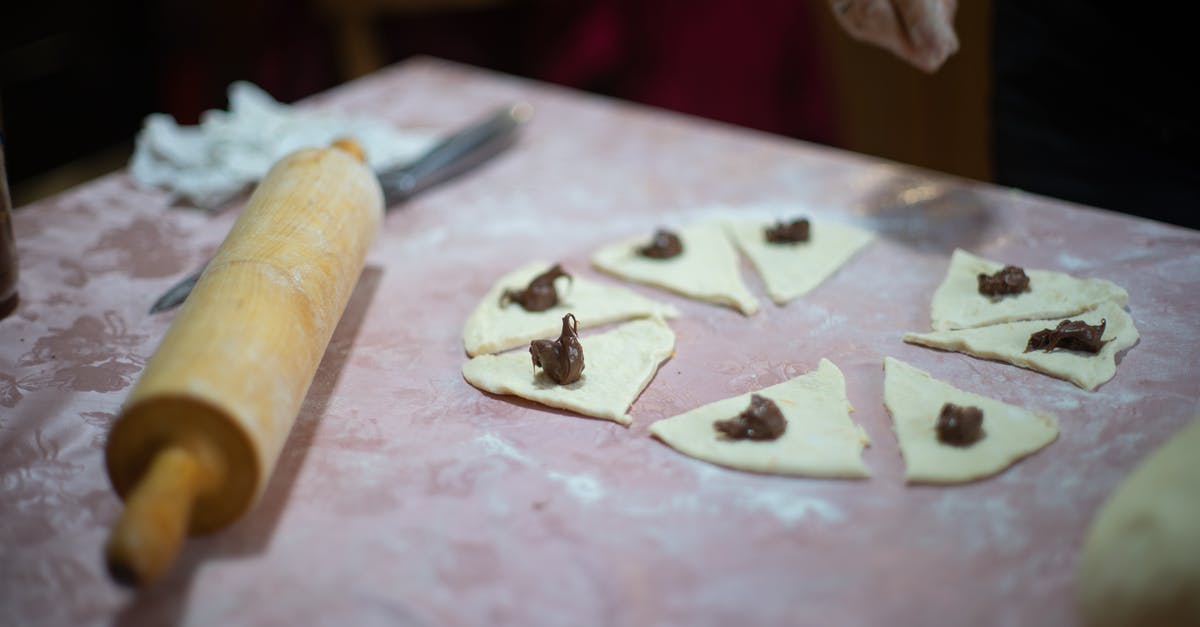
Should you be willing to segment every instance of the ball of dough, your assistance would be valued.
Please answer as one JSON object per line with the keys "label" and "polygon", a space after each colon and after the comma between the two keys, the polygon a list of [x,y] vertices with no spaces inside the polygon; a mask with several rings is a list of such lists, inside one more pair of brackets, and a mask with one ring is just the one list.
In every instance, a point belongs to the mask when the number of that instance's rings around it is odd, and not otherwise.
{"label": "ball of dough", "polygon": [[1078,595],[1086,625],[1092,626],[1159,625],[1200,626],[1200,419],[1157,450],[1120,484],[1097,515],[1086,538],[1078,575]]}

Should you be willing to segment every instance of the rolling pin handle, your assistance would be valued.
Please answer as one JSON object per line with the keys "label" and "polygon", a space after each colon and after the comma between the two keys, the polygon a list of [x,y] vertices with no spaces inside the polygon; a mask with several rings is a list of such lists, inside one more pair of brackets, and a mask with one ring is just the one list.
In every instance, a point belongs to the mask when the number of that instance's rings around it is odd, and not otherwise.
{"label": "rolling pin handle", "polygon": [[342,137],[335,140],[331,145],[336,148],[348,153],[362,163],[366,163],[366,156],[363,147],[354,139],[346,137]]}
{"label": "rolling pin handle", "polygon": [[152,461],[147,472],[129,494],[124,511],[111,531],[105,555],[108,572],[116,582],[132,587],[144,587],[158,580],[169,568],[178,553],[186,534],[193,504],[199,492],[208,486],[211,475],[197,456],[185,447],[171,446],[158,452]]}

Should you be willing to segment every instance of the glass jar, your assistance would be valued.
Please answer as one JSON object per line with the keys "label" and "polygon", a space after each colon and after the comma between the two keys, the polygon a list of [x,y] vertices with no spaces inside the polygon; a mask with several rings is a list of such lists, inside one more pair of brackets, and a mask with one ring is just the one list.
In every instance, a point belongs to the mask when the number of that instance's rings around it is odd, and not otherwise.
{"label": "glass jar", "polygon": [[0,136],[0,319],[5,318],[15,310],[18,302],[17,289],[18,270],[16,250],[13,231],[11,199],[8,188],[5,164],[3,138]]}

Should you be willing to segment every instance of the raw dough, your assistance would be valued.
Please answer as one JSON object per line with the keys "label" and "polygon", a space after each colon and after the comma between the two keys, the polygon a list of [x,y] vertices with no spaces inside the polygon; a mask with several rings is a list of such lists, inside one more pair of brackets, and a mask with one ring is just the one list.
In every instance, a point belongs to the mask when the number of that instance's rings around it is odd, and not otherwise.
{"label": "raw dough", "polygon": [[649,243],[651,233],[631,238],[605,247],[593,254],[592,263],[600,270],[620,278],[669,290],[702,301],[731,306],[749,316],[758,310],[757,300],[749,292],[742,280],[737,252],[728,240],[720,223],[713,221],[687,227],[676,231],[683,245],[683,253],[670,259],[649,259],[639,255],[637,249]]}
{"label": "raw dough", "polygon": [[568,312],[575,314],[581,329],[628,319],[655,316],[673,318],[678,316],[677,308],[647,299],[623,287],[606,284],[578,276],[573,276],[573,283],[561,278],[556,283],[560,300],[556,306],[542,312],[528,312],[515,302],[503,308],[499,304],[501,295],[506,288],[524,289],[534,277],[547,270],[553,264],[542,262],[533,262],[505,275],[499,279],[468,318],[463,331],[465,349],[469,356],[498,352],[520,346],[528,346],[530,341],[555,335],[561,327],[561,319]]}
{"label": "raw dough", "polygon": [[759,220],[738,220],[727,223],[727,230],[738,246],[751,261],[762,278],[767,290],[774,302],[782,304],[809,292],[828,278],[874,238],[874,234],[868,231],[836,223],[810,220],[810,238],[808,242],[789,244],[772,244],[765,240],[764,229],[772,226],[774,222]]}
{"label": "raw dough", "polygon": [[[910,332],[903,337],[905,342],[960,352],[978,357],[1003,361],[1069,381],[1082,388],[1091,391],[1114,376],[1116,369],[1116,355],[1136,343],[1139,335],[1131,317],[1117,303],[1110,301],[1102,304],[1096,309],[1062,319],[1013,322],[977,328],[916,334]],[[1103,337],[1107,342],[1097,355],[1069,350],[1041,351],[1024,352],[1030,335],[1043,329],[1056,327],[1059,321],[1068,320],[1083,320],[1092,325],[1106,319],[1107,323]]]}
{"label": "raw dough", "polygon": [[[1053,414],[1026,410],[983,396],[960,390],[944,382],[932,378],[930,374],[888,356],[885,360],[884,403],[892,418],[900,449],[906,464],[906,477],[909,482],[934,483],[962,483],[993,475],[1049,444],[1058,436],[1057,419]],[[984,413],[983,424],[984,437],[968,447],[951,446],[938,441],[935,426],[942,407],[946,402],[980,408]]]}
{"label": "raw dough", "polygon": [[626,323],[613,330],[581,338],[585,365],[581,379],[566,386],[556,384],[539,369],[535,369],[528,350],[519,350],[497,355],[484,355],[471,358],[463,367],[463,376],[471,385],[491,393],[516,395],[548,406],[569,410],[585,415],[608,419],[627,426],[633,421],[626,411],[653,377],[661,363],[673,354],[674,334],[660,318],[649,318]]}
{"label": "raw dough", "polygon": [[[649,427],[650,433],[682,453],[712,463],[737,469],[767,473],[821,477],[863,478],[870,474],[862,459],[862,451],[870,442],[864,430],[849,419],[852,408],[847,400],[843,373],[831,362],[822,358],[817,370],[770,387],[708,404],[653,424]],[[747,408],[754,392],[775,402],[788,421],[786,431],[778,439],[766,441],[727,440],[712,427],[714,422],[735,416]]]}
{"label": "raw dough", "polygon": [[1119,485],[1099,512],[1086,537],[1079,565],[1078,596],[1086,624],[1096,627],[1167,625],[1200,627],[1200,447],[1200,418],[1155,452]]}
{"label": "raw dough", "polygon": [[936,331],[976,327],[1010,321],[1061,318],[1091,309],[1105,302],[1112,302],[1124,307],[1128,298],[1126,291],[1112,282],[1100,279],[1079,279],[1060,272],[1024,269],[1030,280],[1030,290],[1019,294],[1003,296],[995,300],[978,292],[978,275],[982,273],[990,275],[1003,268],[1003,264],[981,258],[960,249],[954,251],[945,281],[935,291],[931,305],[932,329]]}

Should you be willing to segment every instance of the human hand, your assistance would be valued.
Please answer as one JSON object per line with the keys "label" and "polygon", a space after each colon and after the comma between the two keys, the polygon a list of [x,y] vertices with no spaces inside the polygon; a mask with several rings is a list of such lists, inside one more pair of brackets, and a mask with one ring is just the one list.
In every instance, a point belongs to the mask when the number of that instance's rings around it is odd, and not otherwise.
{"label": "human hand", "polygon": [[958,0],[830,0],[834,15],[843,28],[855,39],[881,46],[921,70],[931,73],[937,70],[960,46],[953,27],[953,20]]}

